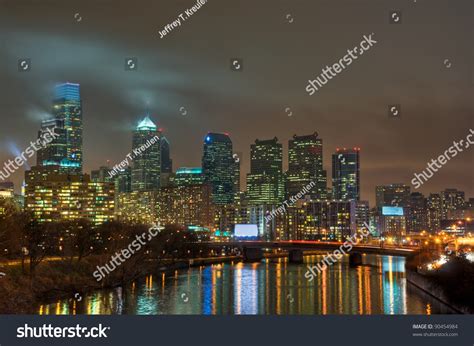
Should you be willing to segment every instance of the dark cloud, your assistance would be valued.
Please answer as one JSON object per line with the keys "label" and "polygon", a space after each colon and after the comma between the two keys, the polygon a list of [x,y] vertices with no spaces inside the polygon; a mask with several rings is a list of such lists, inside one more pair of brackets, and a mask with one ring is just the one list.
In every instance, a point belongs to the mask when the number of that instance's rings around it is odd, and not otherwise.
{"label": "dark cloud", "polygon": [[[305,134],[317,131],[324,140],[324,164],[331,177],[330,156],[336,147],[361,147],[363,199],[374,200],[374,185],[395,182],[409,183],[414,173],[422,170],[428,161],[444,152],[456,140],[466,136],[470,127],[474,128],[472,94],[472,2],[458,0],[456,7],[445,1],[398,2],[373,0],[361,1],[209,1],[191,18],[161,40],[158,31],[195,3],[191,0],[167,1],[76,1],[2,0],[0,4],[2,29],[0,35],[0,109],[2,120],[0,131],[0,163],[12,156],[11,144],[24,149],[36,136],[40,121],[49,111],[52,87],[58,81],[80,82],[84,111],[85,169],[90,170],[107,161],[118,162],[131,150],[131,130],[141,116],[149,112],[169,137],[175,167],[200,165],[203,137],[207,131],[229,131],[236,150],[243,153],[243,174],[247,173],[249,145],[257,138],[263,139],[277,136],[287,150],[287,141],[294,134]],[[472,171],[474,155],[473,150],[462,153],[448,164],[422,188],[423,192],[438,191],[446,187],[458,187],[473,196]],[[366,34],[374,33],[377,44],[312,97],[305,90],[308,79],[314,79],[324,67],[337,61]],[[388,24],[388,14],[395,7],[403,12],[403,22],[399,25]],[[21,73],[17,71],[17,58],[32,58],[32,71]],[[401,119],[389,119],[388,104],[402,104]],[[138,70],[133,72],[124,70],[125,57],[138,57]],[[239,72],[230,71],[230,58],[244,58],[244,70]],[[14,175],[16,185],[22,180],[23,171]],[[453,64],[448,69],[443,62],[447,59]],[[293,113],[290,118],[285,111],[288,106]],[[79,13],[82,19],[78,23],[74,13]],[[187,110],[186,116],[180,113],[181,106]],[[287,14],[294,19],[288,24]]]}

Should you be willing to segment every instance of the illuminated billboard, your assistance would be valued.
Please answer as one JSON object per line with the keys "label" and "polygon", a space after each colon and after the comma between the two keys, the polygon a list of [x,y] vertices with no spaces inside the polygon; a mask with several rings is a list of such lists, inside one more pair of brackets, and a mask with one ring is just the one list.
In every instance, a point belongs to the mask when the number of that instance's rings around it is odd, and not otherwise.
{"label": "illuminated billboard", "polygon": [[403,207],[397,207],[387,206],[383,206],[382,209],[382,215],[387,216],[404,216]]}
{"label": "illuminated billboard", "polygon": [[256,224],[236,224],[234,228],[234,236],[237,237],[258,237],[258,228]]}

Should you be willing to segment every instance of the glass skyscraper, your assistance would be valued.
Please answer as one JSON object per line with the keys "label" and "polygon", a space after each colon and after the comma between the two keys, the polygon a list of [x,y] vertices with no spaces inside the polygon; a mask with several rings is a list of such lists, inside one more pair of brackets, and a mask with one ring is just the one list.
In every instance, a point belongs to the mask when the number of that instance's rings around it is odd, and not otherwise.
{"label": "glass skyscraper", "polygon": [[160,146],[161,154],[161,173],[172,173],[172,160],[170,154],[170,144],[167,138],[163,136],[162,138],[161,136],[161,148]]}
{"label": "glass skyscraper", "polygon": [[82,111],[82,102],[80,96],[80,85],[75,83],[67,83],[57,84],[54,91],[53,110],[54,118],[43,121],[41,129],[39,133],[40,137],[48,128],[54,128],[54,130],[59,136],[39,151],[37,159],[37,164],[43,166],[60,166],[62,170],[71,173],[82,173],[83,153],[82,154],[83,134]]}
{"label": "glass skyscraper", "polygon": [[133,134],[132,155],[133,159],[131,181],[132,191],[150,191],[160,189],[161,157],[161,139],[160,141],[161,133],[157,128],[157,127],[147,115],[138,125]]}
{"label": "glass skyscraper", "polygon": [[251,145],[250,162],[250,172],[247,176],[247,191],[249,203],[254,205],[269,204],[278,204],[282,202],[284,197],[282,163],[282,145],[276,137],[269,140],[257,140]]}
{"label": "glass skyscraper", "polygon": [[288,162],[289,166],[286,176],[286,190],[287,198],[293,196],[302,191],[305,186],[312,182],[316,184],[311,191],[311,197],[317,199],[323,199],[327,198],[327,175],[325,170],[323,170],[323,145],[322,140],[316,132],[312,134],[300,136],[294,135],[293,139],[289,140]]}
{"label": "glass skyscraper", "polygon": [[340,200],[353,200],[360,201],[360,155],[359,157],[360,148],[346,149],[338,149],[332,156],[332,167],[333,199]]}
{"label": "glass skyscraper", "polygon": [[211,185],[213,202],[218,205],[233,203],[234,192],[235,186],[234,182],[235,176],[235,162],[233,157],[232,142],[230,138],[227,134],[217,133],[208,133],[205,138],[203,151],[202,166],[205,182],[207,182]]}

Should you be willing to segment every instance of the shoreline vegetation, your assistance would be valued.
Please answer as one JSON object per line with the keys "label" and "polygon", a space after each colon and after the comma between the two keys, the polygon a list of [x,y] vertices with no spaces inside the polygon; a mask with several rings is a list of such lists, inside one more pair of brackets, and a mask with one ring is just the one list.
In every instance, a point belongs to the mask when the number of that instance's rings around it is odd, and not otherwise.
{"label": "shoreline vegetation", "polygon": [[408,257],[406,263],[406,273],[407,281],[453,309],[459,313],[470,314],[474,314],[474,297],[472,288],[474,287],[474,263],[470,262],[463,256],[450,255],[447,262],[435,270],[422,270],[423,266],[437,259],[437,256],[431,252],[425,251]]}
{"label": "shoreline vegetation", "polygon": [[78,220],[49,223],[40,223],[29,213],[19,210],[15,203],[0,198],[0,313],[6,314],[34,313],[38,302],[54,297],[74,297],[75,293],[90,291],[98,289],[123,285],[159,268],[167,265],[173,267],[177,262],[197,258],[215,257],[215,252],[199,241],[208,241],[209,234],[189,231],[177,225],[164,226],[154,237],[150,237],[139,250],[122,263],[116,261],[117,267],[98,283],[93,273],[98,266],[103,266],[119,254],[141,235],[150,230],[147,225],[136,223],[109,222],[96,226],[85,220]]}

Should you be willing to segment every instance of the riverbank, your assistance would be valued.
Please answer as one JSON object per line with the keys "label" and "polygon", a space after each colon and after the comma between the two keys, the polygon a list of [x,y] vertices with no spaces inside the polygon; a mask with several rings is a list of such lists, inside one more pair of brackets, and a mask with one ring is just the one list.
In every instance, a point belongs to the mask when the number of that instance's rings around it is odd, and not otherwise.
{"label": "riverbank", "polygon": [[449,259],[448,263],[436,270],[420,272],[421,259],[414,256],[407,261],[406,266],[406,278],[408,282],[446,305],[455,311],[460,314],[474,314],[474,300],[472,297],[472,288],[474,284],[474,264],[470,263],[465,259],[454,257]]}

